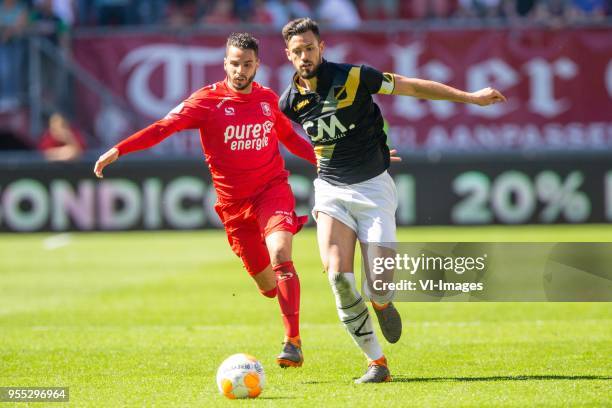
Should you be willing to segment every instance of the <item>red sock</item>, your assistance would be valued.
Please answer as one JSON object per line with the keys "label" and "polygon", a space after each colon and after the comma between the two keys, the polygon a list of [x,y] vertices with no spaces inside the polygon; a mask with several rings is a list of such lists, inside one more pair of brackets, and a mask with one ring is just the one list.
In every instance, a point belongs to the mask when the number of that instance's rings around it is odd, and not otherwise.
{"label": "red sock", "polygon": [[299,316],[300,294],[300,285],[298,276],[291,260],[278,265],[272,266],[276,276],[278,294],[277,295],[285,328],[285,334],[289,337],[295,337],[299,336]]}
{"label": "red sock", "polygon": [[275,287],[271,289],[266,291],[260,289],[260,293],[264,296],[269,298],[273,298],[276,297],[277,293],[277,288]]}

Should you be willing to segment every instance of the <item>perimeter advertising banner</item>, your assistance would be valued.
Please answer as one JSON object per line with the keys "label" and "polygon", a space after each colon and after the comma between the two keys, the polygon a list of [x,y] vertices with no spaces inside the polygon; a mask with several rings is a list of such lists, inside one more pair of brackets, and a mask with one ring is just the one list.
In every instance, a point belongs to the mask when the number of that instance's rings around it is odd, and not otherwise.
{"label": "perimeter advertising banner", "polygon": [[[388,32],[324,33],[327,46],[324,56],[332,61],[372,65],[380,70],[439,81],[467,90],[475,90],[488,86],[499,88],[508,98],[507,103],[484,108],[439,101],[421,101],[411,98],[377,96],[388,125],[393,145],[403,151],[417,149],[471,151],[477,149],[492,150],[507,149],[530,150],[537,148],[568,149],[572,148],[603,149],[612,147],[612,35],[610,29],[586,29],[556,30],[530,29],[517,31],[501,30],[461,30]],[[96,135],[102,147],[110,145],[145,123],[161,118],[194,90],[224,78],[222,66],[226,33],[214,34],[121,34],[79,35],[74,41],[74,57],[85,69],[126,102],[135,115],[101,102],[97,96],[84,89],[80,90],[77,102],[79,123]],[[256,80],[281,93],[289,83],[294,71],[286,57],[281,33],[259,33],[261,65]],[[163,143],[156,151],[197,154],[198,144],[194,137],[174,137]]]}
{"label": "perimeter advertising banner", "polygon": [[[523,157],[503,156],[444,159],[433,161],[422,158],[404,158],[404,162],[392,165],[391,172],[397,186],[399,201],[397,212],[397,225],[551,224],[556,223],[612,223],[612,158],[609,154],[589,157],[536,157],[528,160]],[[57,163],[0,164],[0,231],[61,231],[189,229],[220,227],[219,220],[213,208],[216,198],[206,166],[201,160],[154,160],[126,159],[106,169],[104,180],[94,179],[92,171],[93,162]],[[314,168],[297,162],[288,166],[292,174],[290,180],[296,198],[298,214],[309,214],[314,199],[312,181],[315,176]]]}

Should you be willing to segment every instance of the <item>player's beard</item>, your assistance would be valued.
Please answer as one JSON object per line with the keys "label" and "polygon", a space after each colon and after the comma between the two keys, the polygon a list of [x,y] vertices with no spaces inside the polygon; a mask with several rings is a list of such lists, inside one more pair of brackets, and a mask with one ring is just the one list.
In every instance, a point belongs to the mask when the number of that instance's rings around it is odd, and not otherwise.
{"label": "player's beard", "polygon": [[298,69],[298,75],[303,79],[310,79],[314,78],[317,74],[320,66],[322,62],[321,58],[319,58],[319,62],[315,64],[316,63],[308,62],[312,64],[312,67],[308,70],[301,68]]}
{"label": "player's beard", "polygon": [[256,72],[251,76],[246,78],[246,79],[242,85],[237,84],[233,79],[229,79],[229,81],[234,89],[238,91],[241,91],[245,89],[250,86],[254,79],[256,74]]}

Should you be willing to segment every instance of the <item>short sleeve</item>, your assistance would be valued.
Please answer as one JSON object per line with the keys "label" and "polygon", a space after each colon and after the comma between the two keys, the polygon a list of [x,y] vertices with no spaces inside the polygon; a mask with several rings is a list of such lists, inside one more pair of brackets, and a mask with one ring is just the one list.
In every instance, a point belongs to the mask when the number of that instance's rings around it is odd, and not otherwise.
{"label": "short sleeve", "polygon": [[395,83],[393,74],[381,72],[374,68],[366,65],[362,65],[361,70],[361,82],[363,83],[370,94],[391,94],[394,89]]}

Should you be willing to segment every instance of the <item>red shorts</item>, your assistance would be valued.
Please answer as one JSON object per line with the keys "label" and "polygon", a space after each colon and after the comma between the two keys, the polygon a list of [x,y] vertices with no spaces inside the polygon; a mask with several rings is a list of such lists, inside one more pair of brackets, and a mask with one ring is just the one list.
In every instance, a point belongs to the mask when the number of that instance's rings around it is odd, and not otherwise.
{"label": "red shorts", "polygon": [[270,258],[265,242],[265,237],[276,231],[287,231],[293,234],[297,233],[307,221],[307,216],[297,216],[295,212],[295,199],[287,179],[283,178],[277,181],[273,181],[260,193],[256,196],[241,200],[223,202],[219,201],[215,204],[215,209],[224,225],[231,248],[236,255],[241,258],[248,273],[253,276],[264,270],[270,263]]}

